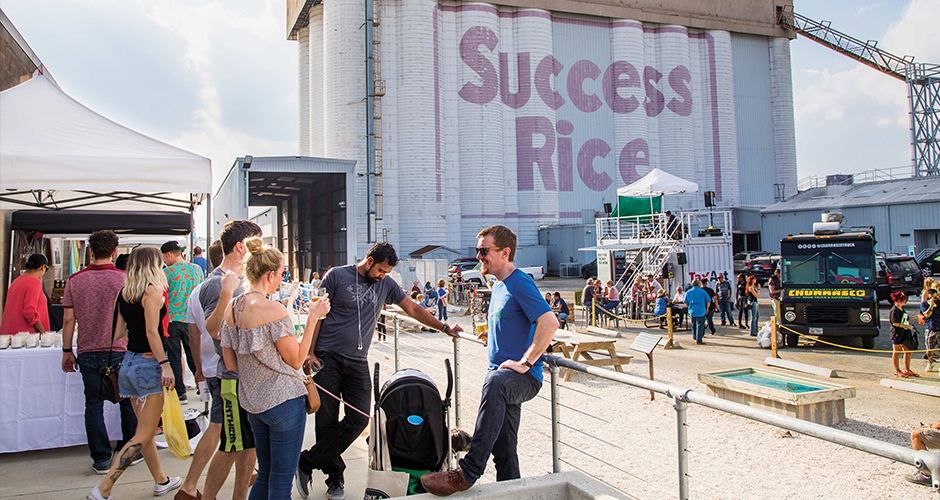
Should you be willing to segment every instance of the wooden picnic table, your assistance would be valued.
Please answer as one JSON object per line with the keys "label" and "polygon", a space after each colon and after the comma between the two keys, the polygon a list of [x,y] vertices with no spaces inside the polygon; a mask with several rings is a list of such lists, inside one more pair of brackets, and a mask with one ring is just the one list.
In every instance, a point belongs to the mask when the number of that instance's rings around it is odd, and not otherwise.
{"label": "wooden picnic table", "polygon": [[[548,351],[552,353],[562,353],[565,358],[593,366],[613,366],[617,372],[623,373],[622,365],[629,364],[633,356],[616,353],[615,340],[608,340],[592,336],[568,332],[563,330],[558,330]],[[573,371],[569,369],[566,374],[564,380],[569,381]]]}

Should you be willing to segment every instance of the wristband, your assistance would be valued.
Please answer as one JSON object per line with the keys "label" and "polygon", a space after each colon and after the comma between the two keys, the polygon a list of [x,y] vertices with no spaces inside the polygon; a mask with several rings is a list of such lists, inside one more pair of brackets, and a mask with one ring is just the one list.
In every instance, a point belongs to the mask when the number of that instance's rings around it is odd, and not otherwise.
{"label": "wristband", "polygon": [[523,365],[529,368],[533,368],[533,364],[526,358],[524,358],[522,362]]}
{"label": "wristband", "polygon": [[157,364],[159,365],[163,365],[169,363],[169,359],[164,359]]}
{"label": "wristband", "polygon": [[447,333],[451,326],[446,323],[442,323],[442,327],[441,327],[440,331],[444,333]]}
{"label": "wristband", "polygon": [[68,348],[62,348],[62,352],[65,353],[72,353],[73,349],[70,347]]}

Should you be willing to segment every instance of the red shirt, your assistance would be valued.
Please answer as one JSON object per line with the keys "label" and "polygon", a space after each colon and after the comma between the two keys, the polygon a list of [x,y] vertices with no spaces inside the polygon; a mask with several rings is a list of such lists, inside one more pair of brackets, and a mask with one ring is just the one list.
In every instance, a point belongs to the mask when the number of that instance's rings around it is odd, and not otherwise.
{"label": "red shirt", "polygon": [[[88,352],[108,352],[111,347],[111,338],[115,300],[125,281],[125,273],[111,264],[97,265],[91,264],[81,271],[74,274],[67,281],[62,301],[63,307],[73,309],[79,332],[77,354]],[[114,341],[113,352],[126,352],[127,337]]]}
{"label": "red shirt", "polygon": [[48,330],[50,322],[48,314],[47,301],[42,288],[42,282],[39,278],[29,275],[22,275],[13,280],[7,292],[7,297],[3,312],[3,318],[0,324],[0,334],[15,334],[19,332],[37,332],[33,325],[39,320],[42,324],[44,330]]}

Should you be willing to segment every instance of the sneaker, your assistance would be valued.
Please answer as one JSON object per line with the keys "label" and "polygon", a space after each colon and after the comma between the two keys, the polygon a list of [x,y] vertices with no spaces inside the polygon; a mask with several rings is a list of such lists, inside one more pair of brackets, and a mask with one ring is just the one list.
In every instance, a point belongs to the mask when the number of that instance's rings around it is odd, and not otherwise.
{"label": "sneaker", "polygon": [[179,401],[181,405],[187,405],[188,403],[188,396],[184,394],[184,395],[179,398]]}
{"label": "sneaker", "polygon": [[182,478],[178,477],[168,477],[167,482],[162,484],[156,483],[154,485],[153,491],[154,496],[161,496],[175,489],[179,488],[182,484]]}
{"label": "sneaker", "polygon": [[327,488],[327,496],[328,500],[345,500],[344,483],[342,480],[333,480],[328,483]]}
{"label": "sneaker", "polygon": [[309,489],[311,482],[311,474],[305,473],[298,467],[295,473],[294,483],[297,490],[301,497],[301,498],[306,499],[309,497]]}
{"label": "sneaker", "polygon": [[927,361],[926,368],[925,366],[925,371],[928,372],[933,371],[933,365],[932,361]]}
{"label": "sneaker", "polygon": [[138,464],[145,460],[144,459],[143,455],[140,453],[131,461],[130,465],[133,466]]}
{"label": "sneaker", "polygon": [[110,469],[112,461],[110,460],[103,462],[94,462],[92,467],[95,472],[100,475],[104,475],[108,473]]}
{"label": "sneaker", "polygon": [[915,473],[903,476],[906,480],[912,483],[932,487],[932,483],[931,476],[919,471]]}
{"label": "sneaker", "polygon": [[105,497],[100,493],[99,489],[96,485],[86,497],[87,500],[110,500],[111,497]]}

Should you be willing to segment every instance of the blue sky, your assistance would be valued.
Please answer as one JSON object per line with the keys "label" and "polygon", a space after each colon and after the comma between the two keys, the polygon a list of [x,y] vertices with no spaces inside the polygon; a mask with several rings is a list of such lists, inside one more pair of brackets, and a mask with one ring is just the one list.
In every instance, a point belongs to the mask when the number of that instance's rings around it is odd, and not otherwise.
{"label": "blue sky", "polygon": [[[133,0],[3,0],[2,8],[67,93],[107,117],[159,139],[211,158],[216,182],[220,182],[237,156],[295,154],[297,150],[297,44],[286,40],[284,0]],[[804,38],[791,41],[799,177],[909,165],[911,156],[906,85]],[[816,20],[831,20],[833,27],[862,40],[877,39],[880,47],[900,55],[913,54],[918,61],[940,63],[940,32],[935,26],[940,16],[940,0],[858,2],[845,0],[796,2],[796,11]]]}
{"label": "blue sky", "polygon": [[[791,43],[791,63],[793,79],[799,177],[839,172],[850,173],[872,169],[911,165],[910,128],[906,84],[865,66],[801,36]],[[917,62],[940,63],[940,31],[935,28],[940,15],[940,0],[859,2],[846,0],[802,2],[796,0],[795,11],[812,19],[832,21],[832,28],[861,40],[878,40],[878,47],[899,56],[914,55]]]}

